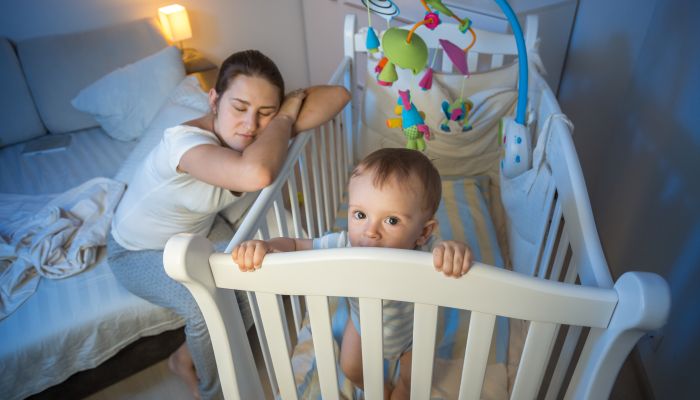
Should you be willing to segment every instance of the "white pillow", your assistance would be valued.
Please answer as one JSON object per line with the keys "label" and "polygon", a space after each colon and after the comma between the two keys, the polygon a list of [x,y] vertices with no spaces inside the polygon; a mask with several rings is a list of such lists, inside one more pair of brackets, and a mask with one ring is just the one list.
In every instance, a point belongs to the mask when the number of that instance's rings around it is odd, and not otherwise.
{"label": "white pillow", "polygon": [[82,90],[71,102],[76,109],[90,114],[97,120],[108,135],[116,139],[126,141],[133,140],[142,134],[172,91],[185,77],[185,70],[179,49],[170,46],[145,58],[109,73]]}
{"label": "white pillow", "polygon": [[195,109],[204,113],[206,113],[210,111],[208,95],[203,91],[198,80],[195,76],[190,75],[184,78],[172,92],[170,95],[170,102]]}

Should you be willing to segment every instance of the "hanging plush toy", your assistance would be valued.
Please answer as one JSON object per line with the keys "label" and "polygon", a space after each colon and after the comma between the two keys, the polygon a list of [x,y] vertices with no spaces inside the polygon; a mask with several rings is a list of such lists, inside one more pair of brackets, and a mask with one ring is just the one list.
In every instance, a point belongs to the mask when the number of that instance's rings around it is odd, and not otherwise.
{"label": "hanging plush toy", "polygon": [[446,132],[450,132],[449,121],[455,121],[461,128],[462,132],[466,132],[472,129],[472,127],[468,120],[468,115],[473,107],[473,103],[467,99],[466,103],[462,98],[459,98],[451,104],[447,101],[443,101],[442,108],[445,117],[441,122],[440,129]]}
{"label": "hanging plush toy", "polygon": [[428,127],[424,122],[425,114],[417,109],[410,99],[410,90],[403,91],[399,90],[399,98],[394,112],[402,117],[389,119],[386,121],[388,128],[396,128],[401,127],[407,139],[406,148],[422,151],[426,150],[426,144],[424,138],[430,141],[430,131]]}

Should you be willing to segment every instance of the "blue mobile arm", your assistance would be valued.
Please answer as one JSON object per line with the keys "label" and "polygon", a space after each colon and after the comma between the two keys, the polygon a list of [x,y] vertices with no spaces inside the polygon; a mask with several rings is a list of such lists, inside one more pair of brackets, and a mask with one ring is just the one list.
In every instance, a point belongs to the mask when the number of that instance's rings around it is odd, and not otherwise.
{"label": "blue mobile arm", "polygon": [[518,52],[519,64],[519,82],[518,97],[515,121],[521,125],[525,125],[528,88],[528,66],[527,53],[523,33],[517,17],[506,0],[495,0],[509,21],[515,37]]}

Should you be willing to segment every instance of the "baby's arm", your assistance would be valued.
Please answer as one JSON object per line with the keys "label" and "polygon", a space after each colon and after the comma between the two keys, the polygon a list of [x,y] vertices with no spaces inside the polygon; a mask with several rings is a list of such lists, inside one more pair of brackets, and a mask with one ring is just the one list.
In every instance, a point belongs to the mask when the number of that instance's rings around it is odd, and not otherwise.
{"label": "baby's arm", "polygon": [[243,242],[236,246],[231,253],[233,261],[238,265],[241,271],[253,271],[260,268],[264,257],[267,253],[274,252],[285,252],[305,250],[311,250],[313,241],[310,239],[297,239],[291,238],[279,237],[267,241],[253,240]]}
{"label": "baby's arm", "polygon": [[433,249],[433,260],[436,271],[442,271],[445,276],[451,276],[457,278],[467,273],[473,261],[470,248],[466,244],[459,242],[450,240],[438,242]]}

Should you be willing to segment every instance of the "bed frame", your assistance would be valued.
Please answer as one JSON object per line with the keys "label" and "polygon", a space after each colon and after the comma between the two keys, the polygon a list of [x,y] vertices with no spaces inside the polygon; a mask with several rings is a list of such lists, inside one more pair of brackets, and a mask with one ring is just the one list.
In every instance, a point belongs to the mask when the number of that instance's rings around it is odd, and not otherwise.
{"label": "bed frame", "polygon": [[[431,255],[404,250],[367,248],[268,254],[260,271],[241,273],[228,254],[234,245],[253,237],[270,238],[264,217],[272,211],[283,236],[314,237],[331,229],[342,198],[348,172],[355,160],[353,148],[358,134],[359,96],[354,95],[352,104],[317,131],[299,134],[292,143],[285,166],[275,182],[263,191],[224,253],[215,253],[206,238],[189,235],[176,235],[166,244],[164,260],[167,273],[190,289],[203,312],[212,338],[223,389],[227,399],[263,398],[263,387],[231,288],[248,291],[272,392],[290,400],[298,397],[290,361],[295,333],[300,330],[304,312],[308,311],[323,398],[338,398],[338,377],[331,332],[328,297],[335,296],[360,297],[362,325],[362,351],[366,399],[383,398],[381,299],[415,302],[415,317],[411,398],[421,399],[430,397],[438,305],[472,311],[459,393],[459,399],[476,399],[480,397],[496,315],[529,321],[529,327],[511,393],[512,399],[553,398],[607,399],[623,362],[642,334],[664,325],[670,309],[670,294],[667,283],[657,274],[630,271],[613,283],[598,239],[584,181],[566,120],[553,118],[546,162],[551,173],[550,192],[540,225],[539,251],[527,265],[512,265],[516,272],[477,263],[467,275],[458,280],[446,279],[433,271]],[[364,66],[356,57],[364,51],[364,31],[357,31],[354,16],[345,18],[345,56],[329,83],[356,88],[357,74]],[[536,122],[561,112],[551,91],[540,76],[533,72],[530,83],[532,113]],[[487,53],[492,67],[498,67],[516,52],[512,36],[478,31],[482,46],[473,52]],[[288,325],[283,296],[290,296],[292,320]],[[526,26],[528,43],[534,44],[533,19]],[[395,279],[397,265],[401,264],[401,285],[386,285]],[[292,213],[291,227],[283,215],[287,209]],[[431,48],[437,41],[420,33]]]}

